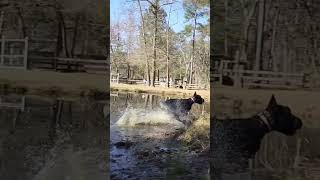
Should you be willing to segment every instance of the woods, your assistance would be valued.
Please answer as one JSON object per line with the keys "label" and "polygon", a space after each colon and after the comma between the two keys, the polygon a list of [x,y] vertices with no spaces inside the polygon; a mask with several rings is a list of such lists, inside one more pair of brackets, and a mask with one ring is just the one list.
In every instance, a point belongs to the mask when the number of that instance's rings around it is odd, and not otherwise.
{"label": "woods", "polygon": [[262,0],[246,0],[226,1],[218,0],[214,2],[212,11],[214,16],[212,33],[214,38],[213,45],[214,54],[219,54],[234,58],[239,51],[239,61],[246,63],[246,69],[259,71],[260,70],[289,73],[310,73],[318,77],[320,61],[319,63],[320,51],[318,43],[320,39],[319,32],[319,27],[320,5],[318,1],[306,0],[285,1],[273,0],[268,1]]}
{"label": "woods", "polygon": [[6,1],[6,0],[0,4],[1,17],[0,20],[0,33],[2,37],[15,39],[28,37],[31,41],[31,45],[29,48],[30,53],[38,54],[49,53],[56,57],[62,57],[73,58],[79,56],[90,56],[94,55],[105,56],[107,55],[106,49],[107,39],[107,27],[106,22],[107,18],[106,9],[106,3],[103,1],[86,1],[88,0],[74,1],[46,0],[42,1],[32,0],[22,0]]}
{"label": "woods", "polygon": [[[111,16],[110,36],[111,68],[112,73],[120,73],[121,78],[136,80],[144,80],[148,86],[155,86],[156,82],[165,82],[167,88],[170,86],[170,82],[181,82],[205,84],[209,84],[209,67],[210,63],[209,56],[209,1],[205,0],[138,0],[136,1],[129,1],[128,6],[122,7],[119,11],[118,18]],[[179,12],[183,11],[184,17],[178,16]],[[181,26],[181,30],[177,30],[177,26]]]}

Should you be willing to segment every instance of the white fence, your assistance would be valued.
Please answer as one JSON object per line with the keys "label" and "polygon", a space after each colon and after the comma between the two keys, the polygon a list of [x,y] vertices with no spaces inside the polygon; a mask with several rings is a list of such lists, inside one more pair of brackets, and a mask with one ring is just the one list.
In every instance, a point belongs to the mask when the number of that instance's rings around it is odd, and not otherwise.
{"label": "white fence", "polygon": [[13,109],[18,109],[22,111],[23,113],[25,109],[25,96],[19,97],[12,97],[0,96],[0,108],[6,109],[4,108]]}
{"label": "white fence", "polygon": [[5,39],[3,36],[0,40],[1,45],[0,48],[0,68],[19,69],[27,69],[28,46],[28,38],[22,39]]}

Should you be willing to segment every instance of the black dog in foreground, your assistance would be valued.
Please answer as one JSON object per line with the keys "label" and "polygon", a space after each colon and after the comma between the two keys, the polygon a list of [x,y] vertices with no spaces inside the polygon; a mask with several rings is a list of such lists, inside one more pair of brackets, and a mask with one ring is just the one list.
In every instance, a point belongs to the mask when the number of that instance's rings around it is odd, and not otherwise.
{"label": "black dog in foreground", "polygon": [[182,121],[182,118],[187,116],[189,111],[191,110],[193,103],[202,104],[204,103],[204,99],[199,95],[195,92],[193,96],[194,97],[192,97],[188,99],[169,99],[163,102],[160,102],[160,104],[161,108],[165,109],[171,113],[177,118],[175,119]]}
{"label": "black dog in foreground", "polygon": [[294,135],[296,131],[302,127],[302,122],[299,118],[292,114],[290,108],[282,105],[277,104],[275,97],[272,95],[268,106],[265,110],[250,118],[244,119],[237,119],[221,120],[213,119],[211,126],[211,141],[212,139],[211,151],[212,155],[211,170],[212,179],[222,179],[222,173],[235,173],[238,171],[246,170],[249,165],[249,159],[253,158],[259,149],[263,137],[268,133],[272,131],[277,131],[289,136]]}

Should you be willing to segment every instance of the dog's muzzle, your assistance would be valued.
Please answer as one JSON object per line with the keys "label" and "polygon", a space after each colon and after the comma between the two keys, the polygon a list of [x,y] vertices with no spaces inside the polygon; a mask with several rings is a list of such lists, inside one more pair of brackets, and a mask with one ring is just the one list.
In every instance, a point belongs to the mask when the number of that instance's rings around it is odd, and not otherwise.
{"label": "dog's muzzle", "polygon": [[294,122],[295,120],[295,125],[296,129],[301,129],[303,124],[301,119],[300,119],[297,117],[295,117]]}

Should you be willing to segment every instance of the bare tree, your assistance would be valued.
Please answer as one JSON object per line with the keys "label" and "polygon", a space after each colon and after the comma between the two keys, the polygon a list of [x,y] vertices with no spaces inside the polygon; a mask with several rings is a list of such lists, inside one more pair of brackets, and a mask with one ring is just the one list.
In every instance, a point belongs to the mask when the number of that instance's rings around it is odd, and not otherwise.
{"label": "bare tree", "polygon": [[[251,24],[251,20],[254,14],[258,0],[241,0],[241,3],[243,11],[242,31],[242,41],[240,44],[240,60],[243,61],[247,61],[248,59],[248,43],[249,29]],[[251,3],[251,7],[250,5]]]}
{"label": "bare tree", "polygon": [[261,57],[262,53],[263,37],[264,24],[265,6],[265,0],[259,0],[259,4],[258,19],[257,39],[256,51],[255,68],[256,71],[260,70],[261,66]]}
{"label": "bare tree", "polygon": [[149,86],[151,85],[150,82],[151,78],[150,77],[150,70],[148,58],[147,47],[147,42],[145,32],[145,26],[144,19],[141,6],[140,0],[138,0],[138,3],[141,17],[142,31],[143,38],[144,44],[144,52],[145,58],[146,68],[147,78],[147,82]]}
{"label": "bare tree", "polygon": [[170,67],[169,63],[170,57],[169,58],[170,51],[169,53],[170,39],[170,23],[171,9],[171,5],[170,8],[167,22],[166,37],[166,56],[167,62],[166,60],[167,65],[166,74],[167,75],[166,80],[168,82],[166,82],[168,89],[170,86],[170,72],[169,65]]}

